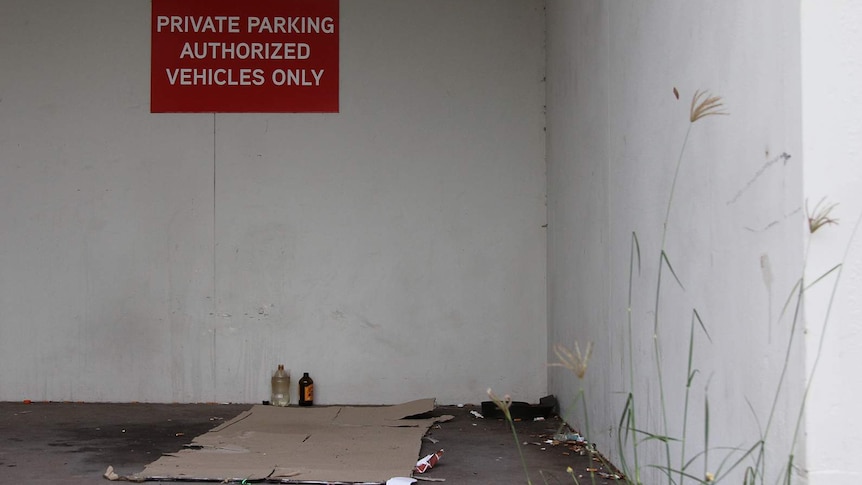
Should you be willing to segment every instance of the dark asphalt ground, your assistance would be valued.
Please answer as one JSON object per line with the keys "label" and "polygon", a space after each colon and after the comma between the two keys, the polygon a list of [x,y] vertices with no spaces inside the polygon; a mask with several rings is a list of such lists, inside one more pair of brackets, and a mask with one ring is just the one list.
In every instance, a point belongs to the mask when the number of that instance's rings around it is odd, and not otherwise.
{"label": "dark asphalt ground", "polygon": [[[57,485],[109,484],[102,476],[110,464],[119,475],[129,475],[140,471],[162,454],[177,451],[194,438],[249,408],[248,404],[40,403],[33,404],[0,402],[0,482],[12,484]],[[445,449],[441,462],[423,476],[434,479],[445,479],[445,484],[526,484],[527,480],[508,422],[497,419],[479,419],[470,414],[471,410],[481,410],[475,406],[442,406],[431,414],[451,414],[455,419],[431,427],[423,442],[419,457]],[[534,485],[576,483],[565,470],[570,466],[583,483],[591,483],[587,469],[591,466],[588,457],[580,454],[582,447],[569,443],[545,443],[561,428],[561,421],[556,417],[541,421],[515,422],[519,440]],[[595,484],[611,484],[624,482],[597,478]]]}

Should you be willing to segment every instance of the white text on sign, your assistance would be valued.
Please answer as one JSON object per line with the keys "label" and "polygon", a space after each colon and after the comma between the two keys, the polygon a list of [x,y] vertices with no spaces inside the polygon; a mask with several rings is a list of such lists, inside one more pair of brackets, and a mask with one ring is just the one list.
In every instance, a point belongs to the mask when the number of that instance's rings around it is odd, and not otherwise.
{"label": "white text on sign", "polygon": [[[246,23],[246,32],[262,34],[331,34],[335,32],[335,24],[333,17],[264,17],[248,16]],[[241,33],[241,16],[195,16],[163,15],[156,18],[156,32],[185,33]]]}

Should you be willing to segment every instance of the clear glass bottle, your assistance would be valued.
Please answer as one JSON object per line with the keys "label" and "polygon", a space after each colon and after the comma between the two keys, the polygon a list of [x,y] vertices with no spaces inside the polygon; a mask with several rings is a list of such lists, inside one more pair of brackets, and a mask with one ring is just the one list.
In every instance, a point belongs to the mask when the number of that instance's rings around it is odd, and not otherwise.
{"label": "clear glass bottle", "polygon": [[272,391],[271,400],[271,405],[285,407],[290,405],[290,373],[284,369],[284,365],[279,363],[278,368],[272,377],[271,382]]}
{"label": "clear glass bottle", "polygon": [[314,384],[308,373],[309,372],[304,372],[303,377],[298,381],[299,391],[299,400],[298,404],[301,406],[313,406]]}

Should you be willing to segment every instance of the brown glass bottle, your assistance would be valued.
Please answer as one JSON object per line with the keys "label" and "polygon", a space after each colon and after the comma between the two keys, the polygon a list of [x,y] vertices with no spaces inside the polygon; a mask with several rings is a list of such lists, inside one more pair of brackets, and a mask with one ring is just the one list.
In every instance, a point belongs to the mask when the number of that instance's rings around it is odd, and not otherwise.
{"label": "brown glass bottle", "polygon": [[299,400],[298,404],[301,406],[313,406],[314,384],[312,379],[306,371],[298,382],[299,390]]}

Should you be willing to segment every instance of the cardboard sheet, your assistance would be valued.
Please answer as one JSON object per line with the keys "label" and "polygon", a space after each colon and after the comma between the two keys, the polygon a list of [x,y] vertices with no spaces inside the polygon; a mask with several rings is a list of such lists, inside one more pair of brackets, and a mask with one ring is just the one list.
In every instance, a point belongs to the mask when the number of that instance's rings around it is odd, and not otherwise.
{"label": "cardboard sheet", "polygon": [[434,410],[434,399],[423,399],[394,406],[332,406],[307,408],[295,407],[284,408],[258,405],[193,440],[187,449],[165,456],[146,466],[142,472],[128,478],[136,480],[201,480],[222,481],[263,480],[288,483],[317,482],[384,483],[392,477],[409,477],[418,458],[422,438],[433,422],[444,421],[449,417],[425,419],[405,419]]}

